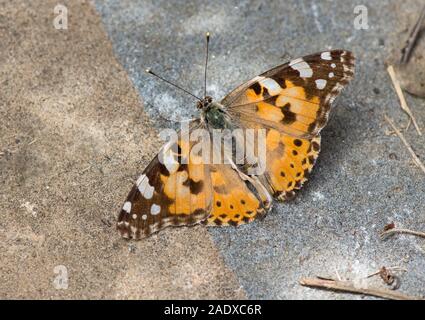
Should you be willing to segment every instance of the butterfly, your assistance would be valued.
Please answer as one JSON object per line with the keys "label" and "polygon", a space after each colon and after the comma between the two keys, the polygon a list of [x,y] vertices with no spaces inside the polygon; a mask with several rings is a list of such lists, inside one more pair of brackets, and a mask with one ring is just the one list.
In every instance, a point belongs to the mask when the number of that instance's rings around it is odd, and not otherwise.
{"label": "butterfly", "polygon": [[[247,170],[251,165],[247,159],[243,165],[236,165],[231,159],[226,163],[206,163],[196,159],[197,155],[191,153],[195,147],[194,143],[182,138],[166,143],[136,181],[121,209],[117,224],[118,231],[124,238],[141,239],[169,226],[189,226],[203,223],[208,226],[241,225],[263,217],[270,211],[274,199],[281,201],[292,199],[308,178],[320,151],[320,133],[327,123],[332,103],[344,87],[354,77],[354,57],[351,52],[343,50],[329,50],[292,60],[265,72],[242,84],[218,102],[205,94],[197,106],[200,111],[200,117],[189,124],[189,134],[200,128],[209,132],[218,129],[231,128],[265,130],[265,162],[261,174],[250,174]],[[209,37],[207,35],[207,58]]]}

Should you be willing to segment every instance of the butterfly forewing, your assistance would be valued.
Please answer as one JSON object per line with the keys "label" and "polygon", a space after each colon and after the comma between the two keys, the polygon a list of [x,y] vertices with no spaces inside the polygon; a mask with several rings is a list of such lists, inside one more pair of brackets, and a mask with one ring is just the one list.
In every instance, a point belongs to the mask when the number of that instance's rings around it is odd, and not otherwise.
{"label": "butterfly forewing", "polygon": [[199,159],[194,159],[195,155],[191,153],[192,144],[180,137],[175,143],[167,143],[148,166],[133,187],[126,200],[119,215],[117,227],[123,237],[128,238],[140,239],[169,226],[194,225],[207,219],[210,213],[212,200],[212,186],[208,166],[203,164]]}
{"label": "butterfly forewing", "polygon": [[293,60],[287,63],[272,69],[264,73],[243,85],[223,99],[222,103],[228,108],[228,112],[236,119],[241,121],[246,127],[264,127],[273,128],[290,136],[308,138],[316,136],[326,124],[331,104],[335,98],[353,76],[354,70],[354,57],[349,51],[335,50],[315,54]]}

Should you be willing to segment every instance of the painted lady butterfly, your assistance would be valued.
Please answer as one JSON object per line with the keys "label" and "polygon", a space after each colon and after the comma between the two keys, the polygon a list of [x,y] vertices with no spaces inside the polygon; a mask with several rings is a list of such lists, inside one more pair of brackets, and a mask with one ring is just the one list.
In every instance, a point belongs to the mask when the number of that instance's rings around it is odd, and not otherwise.
{"label": "painted lady butterfly", "polygon": [[[200,118],[190,123],[190,132],[200,127],[209,131],[229,127],[247,129],[264,129],[266,133],[266,159],[264,171],[261,175],[251,175],[246,172],[247,165],[198,163],[190,157],[186,163],[182,163],[182,158],[190,153],[194,144],[180,139],[173,143],[167,143],[147,167],[130,192],[119,215],[117,228],[124,238],[140,239],[169,226],[193,225],[203,223],[209,226],[231,225],[235,226],[253,221],[257,218],[265,216],[271,207],[273,198],[283,201],[293,198],[296,190],[300,189],[314,166],[320,150],[320,132],[327,122],[332,102],[354,75],[354,58],[351,52],[341,50],[331,50],[296,59],[272,69],[246,82],[230,93],[219,102],[215,102],[207,95],[197,104],[201,114]],[[169,162],[160,161],[166,158],[173,160]]]}

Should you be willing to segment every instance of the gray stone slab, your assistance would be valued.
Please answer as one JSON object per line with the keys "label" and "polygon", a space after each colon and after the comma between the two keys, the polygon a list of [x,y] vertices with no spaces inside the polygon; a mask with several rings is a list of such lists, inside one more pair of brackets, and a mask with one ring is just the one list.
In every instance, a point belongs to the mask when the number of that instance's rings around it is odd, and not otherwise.
{"label": "gray stone slab", "polygon": [[[406,126],[407,118],[400,110],[398,100],[386,71],[385,61],[394,48],[399,46],[421,5],[419,0],[402,4],[397,1],[367,1],[369,30],[354,29],[355,5],[352,1],[229,1],[221,4],[211,1],[129,1],[107,0],[96,3],[116,53],[145,101],[147,112],[156,120],[159,128],[171,125],[162,118],[186,118],[195,115],[194,101],[144,73],[144,68],[149,67],[201,96],[204,53],[204,32],[212,33],[208,92],[218,99],[240,83],[271,67],[293,58],[329,48],[343,48],[353,51],[357,59],[355,79],[337,101],[328,125],[323,131],[322,152],[311,179],[293,202],[275,204],[273,211],[263,220],[238,228],[210,228],[211,233],[227,264],[237,275],[241,284],[251,298],[289,299],[294,298],[351,298],[355,297],[300,287],[299,277],[317,275],[360,279],[383,266],[400,266],[409,270],[401,276],[401,291],[414,295],[425,295],[425,241],[405,234],[381,242],[377,234],[386,224],[394,220],[398,227],[425,230],[425,179],[398,138],[388,134],[384,114],[393,118],[399,126]],[[423,100],[407,97],[420,126],[425,127],[425,104]],[[411,128],[405,134],[420,157],[425,157],[424,139]]]}

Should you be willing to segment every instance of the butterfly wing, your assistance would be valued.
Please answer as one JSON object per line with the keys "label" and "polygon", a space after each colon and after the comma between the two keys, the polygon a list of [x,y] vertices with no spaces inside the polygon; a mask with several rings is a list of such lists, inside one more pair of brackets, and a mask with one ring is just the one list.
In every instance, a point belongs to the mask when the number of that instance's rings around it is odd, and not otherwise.
{"label": "butterfly wing", "polygon": [[320,134],[311,138],[296,138],[289,136],[274,129],[267,130],[266,151],[266,167],[263,174],[259,178],[262,183],[267,186],[270,193],[279,200],[291,200],[295,195],[295,190],[299,190],[307,179],[312,170],[320,151]]}
{"label": "butterfly wing", "polygon": [[326,125],[331,107],[332,102],[354,75],[354,58],[351,52],[340,50],[332,50],[319,53],[296,59],[268,71],[242,85],[225,97],[222,102],[230,116],[239,123],[241,127],[258,129],[262,128],[267,130],[266,149],[267,164],[264,174],[259,177],[273,195],[282,200],[294,197],[294,189],[300,189],[308,174],[311,171],[320,150],[320,130]]}
{"label": "butterfly wing", "polygon": [[211,180],[213,188],[213,205],[210,216],[205,222],[208,225],[213,226],[230,225],[237,226],[241,224],[248,223],[259,217],[265,216],[271,206],[272,200],[269,194],[262,184],[257,180],[246,175],[234,166],[223,164],[210,165]]}
{"label": "butterfly wing", "polygon": [[203,164],[199,159],[195,159],[196,155],[190,152],[195,145],[178,135],[177,141],[171,141],[164,146],[159,153],[150,163],[131,190],[122,208],[118,218],[117,228],[124,238],[140,239],[169,226],[193,225],[201,222],[208,218],[212,204],[212,189],[208,165]]}

